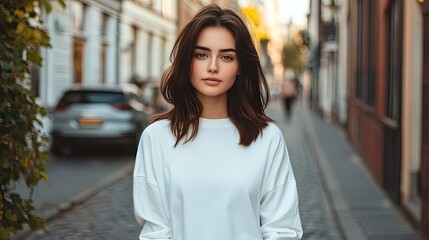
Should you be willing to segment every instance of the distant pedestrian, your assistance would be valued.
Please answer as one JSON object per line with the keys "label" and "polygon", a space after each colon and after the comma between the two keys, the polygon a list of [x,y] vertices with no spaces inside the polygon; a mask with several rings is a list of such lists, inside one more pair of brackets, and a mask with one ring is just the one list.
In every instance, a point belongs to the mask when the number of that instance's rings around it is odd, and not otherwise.
{"label": "distant pedestrian", "polygon": [[184,28],[177,39],[172,52],[172,64],[162,77],[161,92],[166,101],[172,104],[172,109],[155,117],[153,122],[142,134],[135,162],[133,190],[136,220],[143,226],[139,239],[208,240],[235,240],[244,239],[261,240],[300,239],[303,234],[299,212],[297,188],[285,141],[281,131],[264,112],[269,100],[269,91],[252,38],[244,22],[234,11],[210,5],[201,10]]}
{"label": "distant pedestrian", "polygon": [[284,80],[281,87],[281,96],[283,100],[284,107],[286,115],[289,117],[292,115],[292,106],[296,99],[298,94],[298,90],[296,80],[294,80],[284,79]]}

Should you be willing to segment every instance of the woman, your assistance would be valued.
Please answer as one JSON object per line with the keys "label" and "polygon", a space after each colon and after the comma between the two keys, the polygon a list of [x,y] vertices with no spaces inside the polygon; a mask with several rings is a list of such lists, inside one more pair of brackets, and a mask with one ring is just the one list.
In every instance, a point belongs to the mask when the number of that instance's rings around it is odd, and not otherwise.
{"label": "woman", "polygon": [[169,111],[155,117],[154,121],[142,135],[137,153],[134,174],[134,202],[136,219],[143,227],[139,239],[214,240],[301,239],[302,229],[299,214],[296,184],[282,133],[263,112],[268,102],[269,90],[262,71],[257,53],[246,25],[234,11],[211,5],[204,8],[186,25],[176,41],[171,56],[173,65],[164,73],[161,84],[161,91],[164,97],[174,107]]}
{"label": "woman", "polygon": [[296,99],[298,93],[296,81],[298,80],[290,80],[286,78],[283,81],[281,89],[281,94],[283,101],[285,112],[287,117],[291,117],[292,113],[292,105]]}

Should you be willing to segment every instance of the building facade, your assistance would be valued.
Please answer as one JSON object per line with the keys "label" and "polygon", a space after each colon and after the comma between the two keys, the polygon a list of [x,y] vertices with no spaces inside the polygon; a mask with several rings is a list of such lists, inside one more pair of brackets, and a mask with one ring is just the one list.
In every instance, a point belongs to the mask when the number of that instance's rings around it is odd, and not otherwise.
{"label": "building facade", "polygon": [[122,1],[121,27],[120,27],[119,64],[119,83],[128,83],[132,82],[143,86],[144,90],[143,96],[147,102],[154,104],[159,101],[158,90],[159,82],[164,71],[170,64],[169,55],[177,34],[178,1],[174,0],[136,0],[132,1]]}
{"label": "building facade", "polygon": [[422,134],[423,124],[429,120],[423,114],[422,75],[423,69],[423,19],[422,6],[416,1],[385,0],[376,2],[368,1],[350,1],[351,7],[355,11],[350,11],[349,29],[352,34],[350,43],[349,102],[349,119],[348,130],[353,144],[360,153],[366,164],[380,184],[393,201],[406,210],[411,218],[422,230],[428,228],[427,223],[428,213],[424,209],[424,203],[427,196],[424,192],[423,186],[429,179],[422,167],[427,160],[422,151],[425,147],[424,139]]}
{"label": "building facade", "polygon": [[424,30],[419,34],[423,35],[419,44],[424,49],[415,49],[417,55],[423,53],[422,60],[423,58],[422,71],[422,82],[418,82],[416,88],[422,89],[421,95],[422,107],[420,108],[422,111],[421,115],[422,125],[421,123],[422,128],[420,132],[422,137],[421,147],[421,151],[417,152],[417,162],[420,154],[421,158],[419,170],[420,173],[417,177],[420,181],[418,193],[421,200],[421,228],[425,237],[429,240],[429,47],[427,43],[429,42],[429,1],[419,1],[424,3],[419,7],[413,7],[408,16],[410,19],[414,19],[418,22],[422,22],[423,26],[419,25],[418,30]]}
{"label": "building facade", "polygon": [[[160,1],[140,0],[65,0],[65,9],[54,2],[51,14],[44,14],[42,9],[43,26],[51,37],[51,49],[41,49],[41,54],[44,60],[43,67],[39,68],[35,65],[31,70],[32,86],[39,103],[49,110],[54,107],[64,90],[72,87],[85,86],[113,86],[133,82],[151,87],[145,88],[144,96],[149,103],[154,102],[155,91],[162,73],[169,64],[168,56],[175,39],[177,31],[177,0],[164,0]],[[50,125],[49,116],[44,121],[44,130],[49,133]]]}
{"label": "building facade", "polygon": [[[349,135],[350,141],[373,176],[393,202],[402,208],[414,225],[421,230],[424,236],[429,239],[429,120],[429,46],[423,43],[429,42],[429,2],[421,0],[410,1],[392,0],[350,0],[341,2],[331,1],[339,4],[338,45],[339,46],[337,68],[340,96],[345,96],[346,106],[341,108],[341,102],[338,114],[334,108],[327,110],[328,105],[336,107],[336,100],[324,99],[325,89],[319,87],[313,90],[316,98],[313,104],[322,114],[340,119],[340,124],[345,120],[344,125]],[[321,38],[318,47],[322,50],[314,59],[321,65],[312,81],[319,85],[323,85],[323,48],[327,41]],[[334,84],[326,88],[334,92],[338,90]],[[341,113],[345,108],[347,112],[346,117]],[[323,5],[323,1],[319,0],[317,4]],[[318,32],[323,25],[323,21],[319,26]],[[322,7],[318,12],[323,13]]]}
{"label": "building facade", "polygon": [[105,84],[116,84],[118,44],[118,21],[120,14],[120,1],[116,0],[96,0],[92,1],[78,0],[65,1],[67,7],[63,8],[56,4],[53,4],[53,10],[49,15],[41,14],[44,19],[44,27],[51,38],[51,48],[41,50],[41,54],[44,60],[43,68],[34,67],[32,71],[33,87],[40,103],[49,109],[54,106],[63,91],[71,86]]}

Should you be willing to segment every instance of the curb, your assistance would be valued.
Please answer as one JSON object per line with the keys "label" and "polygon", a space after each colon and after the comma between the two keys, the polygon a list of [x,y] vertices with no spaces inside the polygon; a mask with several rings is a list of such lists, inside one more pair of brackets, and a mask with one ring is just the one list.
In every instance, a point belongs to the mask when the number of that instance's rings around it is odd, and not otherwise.
{"label": "curb", "polygon": [[[36,214],[42,215],[45,220],[45,223],[48,223],[56,218],[61,215],[61,214],[86,201],[93,197],[105,189],[109,187],[130,175],[133,171],[134,166],[134,162],[130,162],[113,174],[103,179],[93,186],[62,203],[58,204],[58,206],[40,213],[40,212]],[[23,240],[27,238],[30,234],[35,233],[42,230],[31,231],[31,230],[26,224],[26,227],[15,235],[12,235],[12,239]]]}
{"label": "curb", "polygon": [[[82,203],[86,201],[108,187],[121,180],[128,176],[133,172],[134,162],[130,162],[121,169],[110,176],[104,179],[99,182],[94,186],[82,192],[76,196],[65,202],[59,205],[58,212],[61,212],[69,210],[74,206],[78,204]],[[46,221],[48,222],[57,216],[53,214],[53,215],[45,217]]]}
{"label": "curb", "polygon": [[309,121],[308,109],[304,109],[300,111],[299,116],[304,125],[303,131],[310,148],[313,153],[317,161],[321,176],[323,187],[327,193],[328,201],[333,211],[333,214],[342,234],[345,239],[358,240],[362,239],[365,240],[370,239],[362,230],[359,223],[354,218],[345,196],[342,192],[338,182],[331,169],[322,148],[315,137],[315,133],[314,126]]}

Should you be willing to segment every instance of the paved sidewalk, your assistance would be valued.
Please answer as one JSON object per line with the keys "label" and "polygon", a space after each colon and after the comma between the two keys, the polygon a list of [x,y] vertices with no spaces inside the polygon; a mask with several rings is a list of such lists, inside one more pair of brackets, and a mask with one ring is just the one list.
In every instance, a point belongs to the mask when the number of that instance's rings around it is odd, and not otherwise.
{"label": "paved sidewalk", "polygon": [[276,125],[282,130],[286,141],[290,158],[297,184],[300,206],[300,214],[304,232],[302,240],[339,240],[344,239],[332,211],[325,191],[322,185],[321,173],[317,163],[318,162],[307,143],[303,129],[304,129],[303,123],[296,117],[285,119],[285,115],[283,109],[279,101],[273,101],[267,110],[267,114],[276,121]]}
{"label": "paved sidewalk", "polygon": [[346,239],[355,240],[363,239],[398,240],[408,240],[421,239],[418,233],[410,224],[405,217],[387,197],[383,191],[367,171],[366,167],[361,164],[361,161],[351,148],[349,142],[342,129],[326,122],[313,112],[298,105],[294,110],[296,116],[303,124],[306,137],[310,146],[317,157],[321,171],[324,180],[323,184],[329,197],[334,213]]}

